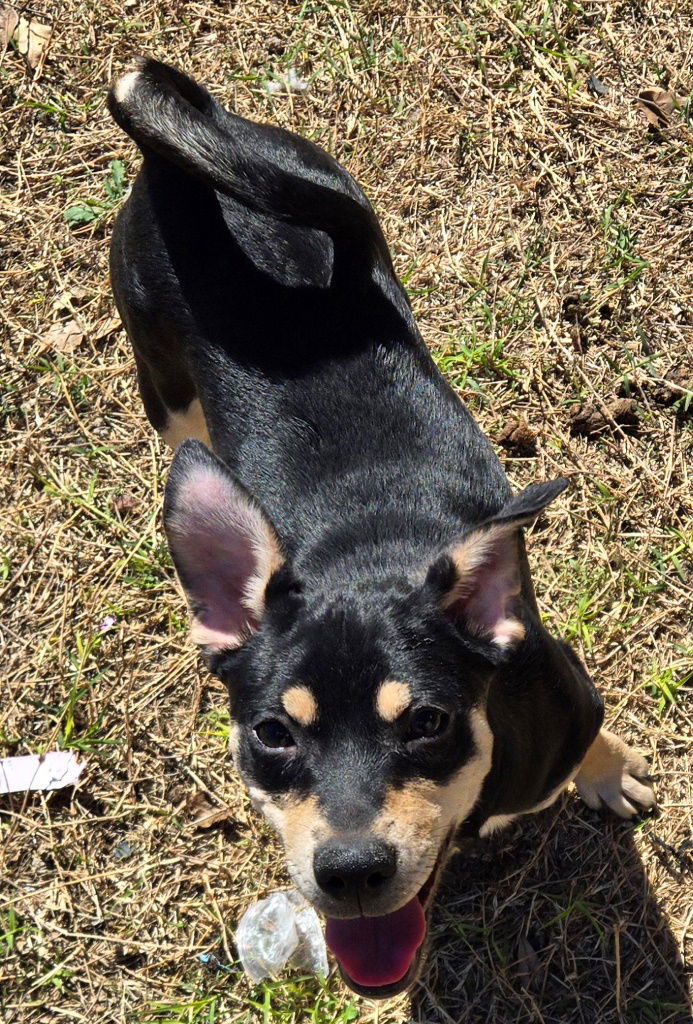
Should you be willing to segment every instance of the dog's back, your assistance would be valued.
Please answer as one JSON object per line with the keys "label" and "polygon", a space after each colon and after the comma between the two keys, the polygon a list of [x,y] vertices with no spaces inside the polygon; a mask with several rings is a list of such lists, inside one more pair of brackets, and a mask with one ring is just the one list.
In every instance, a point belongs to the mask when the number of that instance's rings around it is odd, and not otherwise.
{"label": "dog's back", "polygon": [[115,297],[137,354],[141,390],[152,424],[165,435],[172,426],[191,431],[183,416],[198,400],[214,449],[274,518],[286,547],[299,550],[328,530],[336,537],[356,519],[362,538],[367,536],[375,516],[380,540],[389,545],[389,572],[410,540],[418,558],[459,534],[460,523],[472,524],[500,508],[510,491],[489,444],[439,375],[418,333],[374,213],[352,178],[316,145],[274,127],[257,125],[224,111],[202,87],[163,65],[147,60],[110,94],[111,113],[141,147],[145,164],[116,227],[112,250],[112,273]]}

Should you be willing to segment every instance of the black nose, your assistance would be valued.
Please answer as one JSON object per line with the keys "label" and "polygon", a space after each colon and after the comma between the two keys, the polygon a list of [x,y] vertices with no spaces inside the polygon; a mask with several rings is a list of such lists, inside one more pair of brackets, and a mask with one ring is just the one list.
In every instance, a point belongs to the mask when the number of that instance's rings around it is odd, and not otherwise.
{"label": "black nose", "polygon": [[372,895],[382,888],[395,873],[397,864],[396,850],[393,846],[377,838],[325,843],[316,849],[314,856],[314,873],[319,886],[332,897],[338,899],[352,898],[356,895]]}

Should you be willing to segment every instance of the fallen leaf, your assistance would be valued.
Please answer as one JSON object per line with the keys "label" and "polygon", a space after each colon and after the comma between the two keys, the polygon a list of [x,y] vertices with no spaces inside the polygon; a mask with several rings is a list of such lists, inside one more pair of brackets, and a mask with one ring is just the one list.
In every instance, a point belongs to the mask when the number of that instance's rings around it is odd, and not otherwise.
{"label": "fallen leaf", "polygon": [[648,88],[641,91],[638,95],[636,102],[638,108],[652,126],[657,129],[668,126],[670,115],[683,106],[684,98],[672,92],[658,88]]}
{"label": "fallen leaf", "polygon": [[29,25],[29,36],[27,56],[27,61],[32,70],[42,64],[48,49],[52,34],[52,26],[36,22],[32,20]]}
{"label": "fallen leaf", "polygon": [[541,963],[533,946],[526,936],[521,936],[518,941],[517,950],[517,965],[518,979],[522,988],[529,990],[536,985],[538,979]]}
{"label": "fallen leaf", "polygon": [[203,791],[197,791],[190,799],[187,804],[186,809],[192,818],[191,825],[196,828],[207,829],[232,817],[232,812],[227,808],[222,808],[214,805]]}
{"label": "fallen leaf", "polygon": [[72,353],[79,345],[83,339],[84,333],[75,320],[71,320],[54,324],[41,339],[43,348],[64,353]]}
{"label": "fallen leaf", "polygon": [[43,62],[52,34],[52,27],[21,15],[13,33],[13,40],[17,47],[18,52],[24,56],[32,69],[37,68]]}
{"label": "fallen leaf", "polygon": [[0,50],[4,50],[14,35],[20,20],[18,13],[10,6],[3,5],[0,9]]}
{"label": "fallen leaf", "polygon": [[116,316],[106,316],[93,325],[90,333],[93,340],[97,341],[108,336],[121,328],[122,324],[120,318]]}
{"label": "fallen leaf", "polygon": [[88,298],[90,293],[87,289],[80,286],[74,286],[59,293],[53,302],[53,308],[58,309],[71,309],[73,304],[79,304]]}

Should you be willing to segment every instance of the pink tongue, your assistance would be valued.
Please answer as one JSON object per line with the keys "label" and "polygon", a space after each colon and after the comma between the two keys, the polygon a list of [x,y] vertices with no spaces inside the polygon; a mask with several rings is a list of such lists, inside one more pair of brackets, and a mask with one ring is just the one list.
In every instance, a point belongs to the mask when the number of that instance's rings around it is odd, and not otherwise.
{"label": "pink tongue", "polygon": [[416,897],[394,913],[378,917],[361,917],[350,919],[328,919],[326,929],[327,944],[351,980],[362,987],[374,987],[390,985],[400,980],[407,972],[417,950],[422,943],[426,932],[426,922],[421,904]]}

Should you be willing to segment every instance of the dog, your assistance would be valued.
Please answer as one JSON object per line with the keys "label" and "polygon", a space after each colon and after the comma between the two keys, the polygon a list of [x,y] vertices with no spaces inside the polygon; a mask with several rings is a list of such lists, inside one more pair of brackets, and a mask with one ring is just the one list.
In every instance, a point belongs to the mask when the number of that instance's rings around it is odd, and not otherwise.
{"label": "dog", "polygon": [[141,395],[149,422],[175,451],[165,492],[164,525],[177,573],[190,605],[193,637],[230,693],[233,757],[250,795],[283,840],[290,873],[305,897],[327,917],[326,938],[348,986],[371,998],[391,996],[411,985],[420,967],[430,908],[446,857],[459,830],[484,837],[519,816],[549,807],[572,780],[591,808],[606,804],[624,818],[655,802],[644,759],[602,728],[603,704],[579,657],[540,623],[522,532],[568,484],[562,479],[535,484],[514,495],[488,440],[437,369],[418,331],[375,213],[351,175],[315,144],[275,126],[257,124],[225,110],[206,89],[174,68],[142,58],[109,91],[109,112],[141,149],[143,165],[114,227],[110,265],[115,300],[134,351]]}

